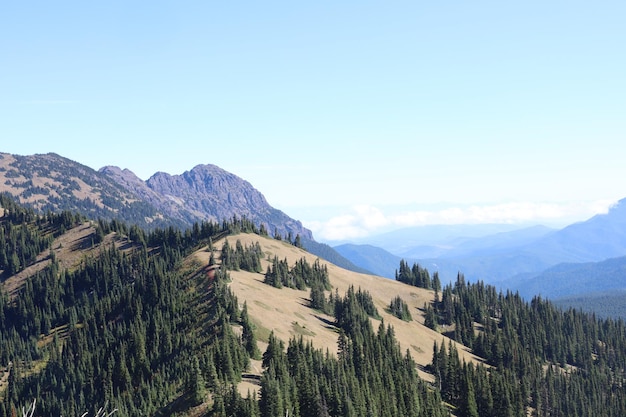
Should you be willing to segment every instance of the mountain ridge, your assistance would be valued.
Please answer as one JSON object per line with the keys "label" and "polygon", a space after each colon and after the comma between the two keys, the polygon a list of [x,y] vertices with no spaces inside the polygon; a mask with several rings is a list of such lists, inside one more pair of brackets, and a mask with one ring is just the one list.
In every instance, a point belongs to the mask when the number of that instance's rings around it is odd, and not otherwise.
{"label": "mountain ridge", "polygon": [[155,173],[148,181],[143,181],[130,170],[109,165],[97,170],[54,153],[29,155],[25,156],[0,153],[0,192],[7,192],[19,202],[42,213],[46,211],[75,210],[91,218],[117,219],[148,228],[174,226],[184,228],[201,221],[212,220],[220,221],[233,216],[246,217],[257,224],[265,224],[270,232],[312,239],[312,233],[298,221],[269,205],[264,196],[247,181],[214,165],[199,165],[181,175],[172,175],[162,172]]}

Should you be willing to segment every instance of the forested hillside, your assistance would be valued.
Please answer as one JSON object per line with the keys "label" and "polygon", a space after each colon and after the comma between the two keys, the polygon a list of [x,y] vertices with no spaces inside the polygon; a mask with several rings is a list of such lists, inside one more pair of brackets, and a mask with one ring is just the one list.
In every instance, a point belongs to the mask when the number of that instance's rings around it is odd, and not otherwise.
{"label": "forested hillside", "polygon": [[[72,264],[58,258],[58,238],[84,224],[84,219],[67,212],[41,217],[3,197],[0,228],[12,250],[3,256],[20,260],[12,265],[5,260],[0,310],[0,416],[12,416],[36,399],[36,415],[56,416],[95,415],[98,408],[117,409],[116,415],[295,416],[529,416],[626,416],[626,393],[623,387],[626,365],[626,330],[623,321],[602,320],[573,310],[562,312],[539,297],[527,304],[517,294],[497,292],[492,286],[466,283],[461,273],[454,284],[442,287],[438,276],[419,266],[401,262],[396,281],[352,273],[319,261],[302,250],[299,242],[271,236],[246,218],[196,224],[185,232],[172,228],[147,231],[115,221],[92,222],[93,233],[74,249],[86,254]],[[47,252],[45,267],[19,281],[10,294],[3,287],[39,260]]]}
{"label": "forested hillside", "polygon": [[[478,282],[470,285],[460,273],[455,283],[445,286],[432,305],[426,305],[426,325],[448,332],[453,339],[472,349],[474,353],[485,359],[485,364],[474,365],[460,362],[455,346],[434,345],[431,370],[436,377],[443,398],[456,406],[460,416],[523,416],[530,412],[538,416],[623,416],[626,412],[626,392],[624,388],[626,365],[626,328],[622,320],[596,319],[594,315],[571,309],[563,311],[537,296],[527,303],[516,293],[497,293],[494,287]],[[408,284],[434,288],[426,269],[401,263],[397,279]]]}
{"label": "forested hillside", "polygon": [[[9,416],[36,398],[38,415],[80,415],[84,410],[93,415],[100,406],[107,404],[121,415],[161,415],[184,414],[272,416],[288,412],[292,415],[364,415],[365,410],[381,410],[382,415],[445,415],[445,410],[437,394],[418,378],[416,366],[409,356],[402,354],[390,328],[383,326],[376,332],[347,294],[342,323],[355,322],[344,331],[342,354],[316,349],[301,340],[279,340],[272,336],[267,341],[258,393],[241,397],[236,387],[253,358],[261,358],[245,305],[241,306],[227,284],[230,279],[227,269],[254,268],[262,255],[256,249],[235,245],[215,252],[224,267],[197,264],[189,254],[203,246],[213,253],[213,242],[226,235],[243,231],[263,234],[250,221],[234,219],[230,222],[200,224],[184,233],[172,228],[146,233],[118,222],[97,222],[93,245],[108,241],[114,242],[95,256],[86,258],[72,268],[63,268],[54,258],[47,268],[28,278],[13,296],[3,293],[0,304],[1,382],[0,415]],[[53,228],[53,223],[42,219],[27,210],[10,206],[1,219],[4,226],[44,231]],[[397,399],[390,402],[382,383],[397,379],[398,387],[390,392]],[[364,371],[371,375],[366,381],[360,378]],[[322,268],[303,264],[305,270]],[[372,357],[363,364],[362,354]],[[78,219],[67,227],[81,224]]]}

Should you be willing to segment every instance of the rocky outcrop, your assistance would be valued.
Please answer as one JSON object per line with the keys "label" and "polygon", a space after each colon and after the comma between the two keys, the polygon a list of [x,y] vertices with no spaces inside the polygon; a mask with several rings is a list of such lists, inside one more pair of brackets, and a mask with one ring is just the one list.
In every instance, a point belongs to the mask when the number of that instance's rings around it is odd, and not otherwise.
{"label": "rocky outcrop", "polygon": [[312,233],[303,227],[301,223],[291,218],[281,211],[276,209],[269,205],[264,196],[247,181],[214,165],[199,165],[191,170],[179,175],[171,175],[161,172],[154,174],[146,183],[150,189],[178,205],[180,210],[205,219],[220,220],[234,216],[246,217],[257,224],[265,224],[271,234],[275,230],[282,235],[290,233],[294,235],[299,234],[305,238],[312,239]]}

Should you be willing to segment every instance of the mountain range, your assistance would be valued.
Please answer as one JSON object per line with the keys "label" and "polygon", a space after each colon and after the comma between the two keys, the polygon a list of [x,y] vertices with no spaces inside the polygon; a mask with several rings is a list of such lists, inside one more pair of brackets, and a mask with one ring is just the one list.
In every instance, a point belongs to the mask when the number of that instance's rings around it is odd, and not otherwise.
{"label": "mountain range", "polygon": [[[406,229],[371,238],[370,241],[388,245],[382,248],[369,245],[343,244],[334,247],[338,252],[356,264],[382,276],[393,278],[400,258],[416,263],[432,271],[439,271],[443,281],[449,282],[454,280],[458,272],[462,272],[470,281],[482,280],[505,289],[517,290],[528,299],[538,293],[546,297],[555,298],[608,290],[626,288],[626,271],[623,267],[626,254],[626,199],[620,201],[605,214],[599,214],[585,221],[573,224],[558,230],[537,226],[515,229],[511,225],[439,226]],[[432,244],[426,244],[422,235],[432,233],[433,239]]]}
{"label": "mountain range", "polygon": [[97,171],[79,163],[53,153],[24,156],[0,153],[0,192],[8,192],[22,204],[40,211],[74,210],[93,218],[120,219],[149,228],[169,226],[189,227],[196,221],[220,221],[234,216],[245,217],[259,225],[264,224],[270,233],[277,233],[284,236],[297,234],[306,239],[312,239],[312,233],[300,223],[269,204],[263,195],[248,182],[214,165],[199,165],[180,175],[172,175],[161,172],[156,173],[145,182],[131,171],[113,166],[106,166]]}

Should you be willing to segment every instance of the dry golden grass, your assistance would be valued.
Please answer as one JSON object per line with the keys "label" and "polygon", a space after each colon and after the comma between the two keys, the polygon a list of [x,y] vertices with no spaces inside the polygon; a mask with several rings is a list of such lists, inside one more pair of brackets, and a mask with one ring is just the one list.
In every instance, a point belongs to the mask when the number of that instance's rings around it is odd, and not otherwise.
{"label": "dry golden grass", "polygon": [[[263,283],[264,275],[242,271],[231,271],[232,282],[230,286],[241,304],[247,302],[249,314],[257,328],[257,336],[261,341],[272,331],[287,344],[289,338],[302,336],[306,340],[311,340],[314,346],[336,354],[338,333],[332,323],[334,319],[309,308],[309,292],[286,288],[278,289]],[[424,318],[421,310],[426,302],[432,302],[435,294],[431,291],[413,287],[385,278],[348,271],[322,260],[328,267],[331,285],[342,297],[351,285],[370,292],[385,324],[393,326],[397,338],[403,349],[408,350],[416,362],[423,367],[429,364],[432,358],[434,342],[447,344],[449,339],[423,325]],[[241,234],[227,237],[232,247],[238,239],[244,246],[259,242],[266,255],[263,261],[263,272],[268,267],[268,260],[276,256],[281,260],[286,258],[291,266],[304,256],[310,264],[314,262],[318,257],[285,242],[250,234]],[[386,312],[392,299],[399,295],[408,305],[414,320],[410,322],[405,322]],[[462,360],[471,361],[481,361],[462,346],[458,344],[457,348]],[[205,266],[208,261],[210,253],[203,249],[194,254]],[[420,370],[420,374],[424,379],[433,381],[432,375]],[[222,248],[223,240],[214,243],[216,249]],[[374,329],[378,328],[380,321],[372,319]],[[258,346],[263,350],[265,346]],[[251,386],[247,385],[243,391]]]}

